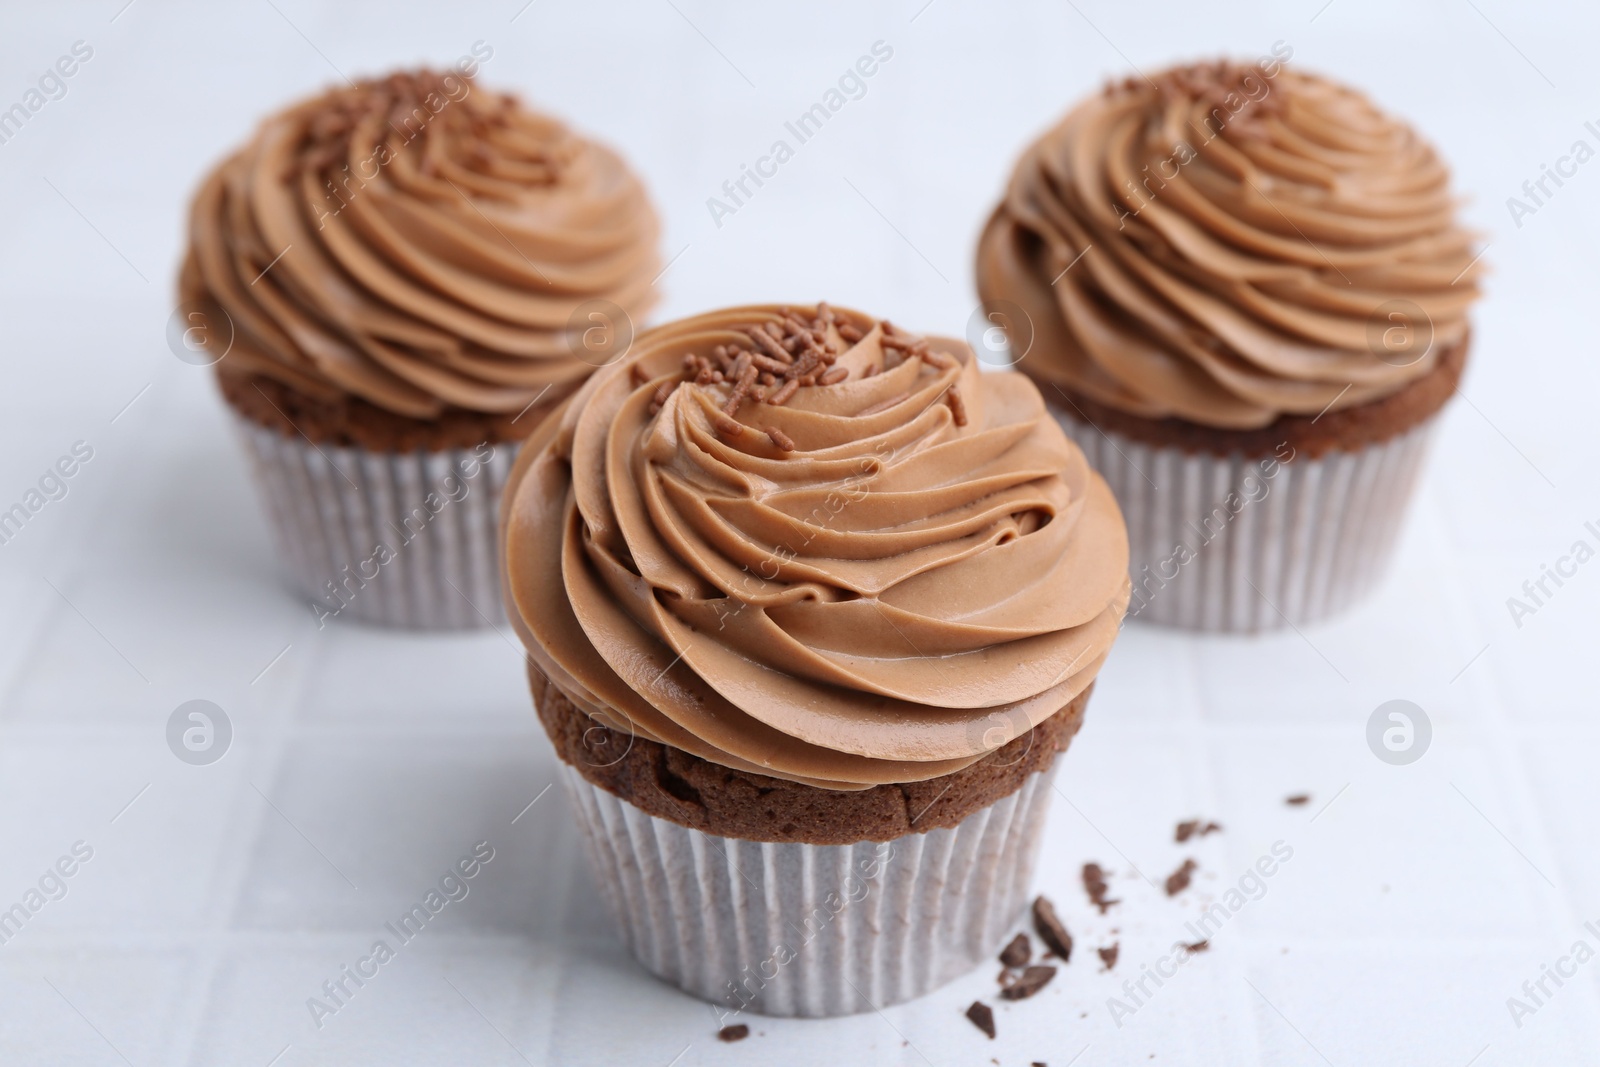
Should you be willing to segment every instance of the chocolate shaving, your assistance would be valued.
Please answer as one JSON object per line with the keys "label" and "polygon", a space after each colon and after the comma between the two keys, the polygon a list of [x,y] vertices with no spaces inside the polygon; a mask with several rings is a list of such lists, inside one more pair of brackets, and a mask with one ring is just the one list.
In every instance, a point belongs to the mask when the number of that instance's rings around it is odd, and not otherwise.
{"label": "chocolate shaving", "polygon": [[1052,902],[1041,894],[1032,904],[1032,914],[1035,930],[1047,947],[1064,963],[1069,961],[1073,944],[1073,939],[1065,926],[1057,916]]}
{"label": "chocolate shaving", "polygon": [[766,427],[765,432],[776,447],[785,452],[793,452],[796,448],[795,442],[787,434],[775,427]]}
{"label": "chocolate shaving", "polygon": [[1058,968],[1048,965],[1031,965],[1026,968],[1018,979],[1001,991],[1000,996],[1004,999],[1016,1001],[1029,998],[1038,992],[1054,978]]}
{"label": "chocolate shaving", "polygon": [[749,1036],[749,1026],[745,1024],[735,1024],[719,1029],[717,1036],[721,1041],[729,1043],[740,1041]]}
{"label": "chocolate shaving", "polygon": [[996,1038],[996,1030],[992,1008],[979,1001],[974,1001],[965,1012],[965,1016],[991,1039]]}
{"label": "chocolate shaving", "polygon": [[1114,943],[1109,946],[1097,948],[1097,952],[1104,966],[1104,970],[1108,971],[1114,968],[1118,959],[1120,948],[1120,943]]}
{"label": "chocolate shaving", "polygon": [[1175,832],[1175,841],[1182,844],[1195,836],[1204,836],[1213,832],[1220,832],[1223,828],[1219,823],[1212,821],[1203,823],[1199,818],[1182,822],[1177,825]]}
{"label": "chocolate shaving", "polygon": [[1165,892],[1169,897],[1174,896],[1190,886],[1192,873],[1199,866],[1191,857],[1184,860],[1182,865],[1165,880]]}
{"label": "chocolate shaving", "polygon": [[1108,887],[1104,870],[1096,863],[1086,863],[1082,869],[1082,879],[1086,892],[1090,899],[1099,909],[1103,916],[1112,905],[1120,903],[1120,899],[1111,899],[1107,897]]}
{"label": "chocolate shaving", "polygon": [[999,955],[999,959],[1007,968],[1019,968],[1028,964],[1032,956],[1032,950],[1030,941],[1026,933],[1020,931],[1005,947]]}

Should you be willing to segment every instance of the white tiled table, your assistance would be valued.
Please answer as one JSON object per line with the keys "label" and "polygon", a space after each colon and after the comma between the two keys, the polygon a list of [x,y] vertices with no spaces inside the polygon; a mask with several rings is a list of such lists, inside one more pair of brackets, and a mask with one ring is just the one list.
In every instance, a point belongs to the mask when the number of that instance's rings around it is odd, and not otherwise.
{"label": "white tiled table", "polygon": [[[1600,1063],[1600,962],[1590,963],[1519,1029],[1505,1004],[1600,919],[1600,735],[1593,722],[1600,563],[1587,566],[1519,630],[1504,603],[1600,517],[1595,438],[1599,163],[1585,168],[1518,229],[1503,204],[1600,116],[1593,12],[1482,0],[1401,5],[1360,0],[1244,5],[976,3],[764,6],[648,0],[611,10],[550,0],[464,4],[181,3],[103,0],[0,12],[1,108],[80,39],[95,50],[67,87],[0,150],[0,315],[7,344],[0,404],[0,509],[81,439],[95,456],[0,555],[0,908],[10,906],[79,839],[95,853],[22,931],[0,947],[0,1064],[571,1064],[1049,1063],[1558,1065]],[[507,635],[421,638],[314,621],[281,587],[261,516],[207,373],[176,361],[163,343],[189,188],[269,108],[338,77],[426,59],[447,63],[481,38],[496,50],[483,73],[620,145],[648,177],[667,225],[663,316],[748,300],[830,298],[930,331],[960,334],[972,309],[971,242],[1021,143],[1104,76],[1225,50],[1251,57],[1286,39],[1299,63],[1348,76],[1421,124],[1452,160],[1494,267],[1464,394],[1449,410],[1396,567],[1376,599],[1332,625],[1255,640],[1200,639],[1132,625],[1123,634],[1064,767],[1039,880],[1078,936],[1079,957],[1034,1001],[996,1008],[1001,1039],[990,1044],[959,1013],[978,995],[995,1003],[988,969],[912,1005],[828,1022],[757,1020],[746,1043],[719,1044],[711,1011],[642,974],[612,939],[558,789],[540,797],[554,772]],[[305,1003],[478,840],[497,851],[470,889],[318,1030]],[[1295,854],[1199,957],[1118,1028],[1106,1002],[1278,839]],[[895,49],[867,89],[719,229],[704,205],[878,39]],[[1370,711],[1397,696],[1425,707],[1436,731],[1431,751],[1409,768],[1381,764],[1363,740]],[[220,763],[189,767],[165,747],[168,714],[194,697],[225,707],[236,737]],[[1076,881],[1086,859],[1107,865],[1122,904],[1100,918]],[[1170,902],[1135,872],[1160,879],[1188,855],[1200,862],[1194,890]],[[1178,847],[1172,824],[1194,814],[1221,820],[1226,832]],[[1091,950],[1116,938],[1118,968],[1103,975]]]}

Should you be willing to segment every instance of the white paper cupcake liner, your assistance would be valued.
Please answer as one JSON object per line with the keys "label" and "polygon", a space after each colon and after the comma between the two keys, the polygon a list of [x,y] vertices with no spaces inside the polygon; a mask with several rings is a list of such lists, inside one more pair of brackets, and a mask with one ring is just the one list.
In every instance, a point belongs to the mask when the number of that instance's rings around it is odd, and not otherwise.
{"label": "white paper cupcake liner", "polygon": [[1052,405],[1058,421],[1110,485],[1128,524],[1133,597],[1126,617],[1206,631],[1251,632],[1316,622],[1344,610],[1375,587],[1385,573],[1423,463],[1433,423],[1431,419],[1395,438],[1354,451],[1331,451],[1317,458],[1294,457],[1291,462],[1269,462],[1276,457],[1218,456],[1150,445],[1114,432],[1105,432]]}
{"label": "white paper cupcake liner", "polygon": [[1040,845],[1055,766],[1029,776],[1019,791],[970,815],[955,827],[910,834],[892,841],[837,846],[746,841],[710,835],[649,814],[583,778],[572,766],[561,764],[590,855],[623,942],[653,974],[723,1009],[726,1022],[742,1011],[777,1016],[837,1016],[882,1008],[929,992],[992,957],[1024,907]]}
{"label": "white paper cupcake liner", "polygon": [[497,625],[504,617],[496,561],[497,505],[517,449],[514,442],[434,452],[384,453],[357,448],[314,444],[302,436],[288,436],[235,415],[283,558],[296,588],[307,597],[321,625],[335,618],[422,629],[464,629]]}

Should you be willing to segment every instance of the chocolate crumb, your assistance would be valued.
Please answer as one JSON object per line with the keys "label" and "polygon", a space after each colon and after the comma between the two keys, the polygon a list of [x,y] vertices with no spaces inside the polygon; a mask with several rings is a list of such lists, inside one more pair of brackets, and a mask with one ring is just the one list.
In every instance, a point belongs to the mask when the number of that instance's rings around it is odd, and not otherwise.
{"label": "chocolate crumb", "polygon": [[1049,965],[1031,965],[1026,968],[1018,979],[1001,991],[1000,996],[1008,1000],[1020,1000],[1029,998],[1038,992],[1054,978],[1057,968]]}
{"label": "chocolate crumb", "polygon": [[731,1043],[745,1039],[750,1034],[749,1026],[745,1024],[735,1024],[719,1029],[717,1036],[721,1041]]}
{"label": "chocolate crumb", "polygon": [[1183,946],[1189,953],[1197,953],[1209,950],[1209,940],[1203,940],[1192,943],[1186,944]]}
{"label": "chocolate crumb", "polygon": [[1120,903],[1120,899],[1107,898],[1108,886],[1104,870],[1096,863],[1091,862],[1084,865],[1082,869],[1082,879],[1086,892],[1090,899],[1099,909],[1103,916],[1112,905]]}
{"label": "chocolate crumb", "polygon": [[1109,971],[1114,968],[1119,957],[1120,943],[1114,943],[1109,946],[1097,948],[1097,952],[1104,966],[1104,970]]}
{"label": "chocolate crumb", "polygon": [[1176,828],[1175,835],[1175,841],[1182,844],[1194,836],[1203,836],[1220,831],[1224,828],[1218,823],[1211,821],[1202,823],[1201,819],[1193,819],[1179,823]]}
{"label": "chocolate crumb", "polygon": [[1309,794],[1296,794],[1286,798],[1285,803],[1290,806],[1305,806],[1311,799]]}
{"label": "chocolate crumb", "polygon": [[775,427],[769,427],[764,430],[776,447],[785,452],[795,451],[796,446],[793,440],[781,430]]}
{"label": "chocolate crumb", "polygon": [[1005,947],[999,955],[999,960],[1008,968],[1019,968],[1028,964],[1032,957],[1032,952],[1030,940],[1025,932],[1019,932]]}
{"label": "chocolate crumb", "polygon": [[996,1037],[996,1030],[993,1012],[991,1008],[980,1001],[974,1001],[965,1012],[966,1017],[992,1040]]}
{"label": "chocolate crumb", "polygon": [[1190,886],[1193,871],[1197,869],[1198,865],[1192,858],[1186,858],[1180,867],[1166,878],[1165,891],[1168,896],[1174,896]]}
{"label": "chocolate crumb", "polygon": [[1058,918],[1052,903],[1045,897],[1041,895],[1033,902],[1032,911],[1035,929],[1041,939],[1051,951],[1065,963],[1069,961],[1072,949],[1073,939],[1065,926]]}

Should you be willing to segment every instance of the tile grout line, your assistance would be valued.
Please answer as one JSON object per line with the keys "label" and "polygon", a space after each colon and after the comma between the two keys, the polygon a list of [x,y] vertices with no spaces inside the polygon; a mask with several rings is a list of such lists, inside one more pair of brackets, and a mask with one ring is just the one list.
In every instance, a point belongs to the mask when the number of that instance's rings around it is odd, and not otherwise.
{"label": "tile grout line", "polygon": [[[199,952],[201,962],[182,1008],[182,1047],[174,1049],[174,1063],[197,1064],[198,1045],[226,959],[241,945],[247,945],[259,937],[231,928],[240,907],[255,852],[269,819],[277,818],[251,785],[254,776],[270,785],[277,782],[283,769],[308,686],[322,660],[325,642],[302,641],[297,637],[292,641],[310,649],[309,655],[291,658],[283,667],[277,682],[287,690],[281,701],[273,700],[268,693],[254,694],[258,704],[251,718],[263,726],[257,763],[243,767],[240,760],[228,769],[235,774],[227,824],[244,832],[233,835],[236,844],[218,854],[208,881],[210,912],[205,924],[204,949]],[[304,1035],[284,1032],[281,1042],[290,1042]],[[283,713],[268,713],[263,706],[276,705]],[[253,687],[241,682],[241,692],[253,693]],[[278,1035],[273,1035],[274,1048],[279,1047]],[[214,766],[225,767],[226,759]]]}

